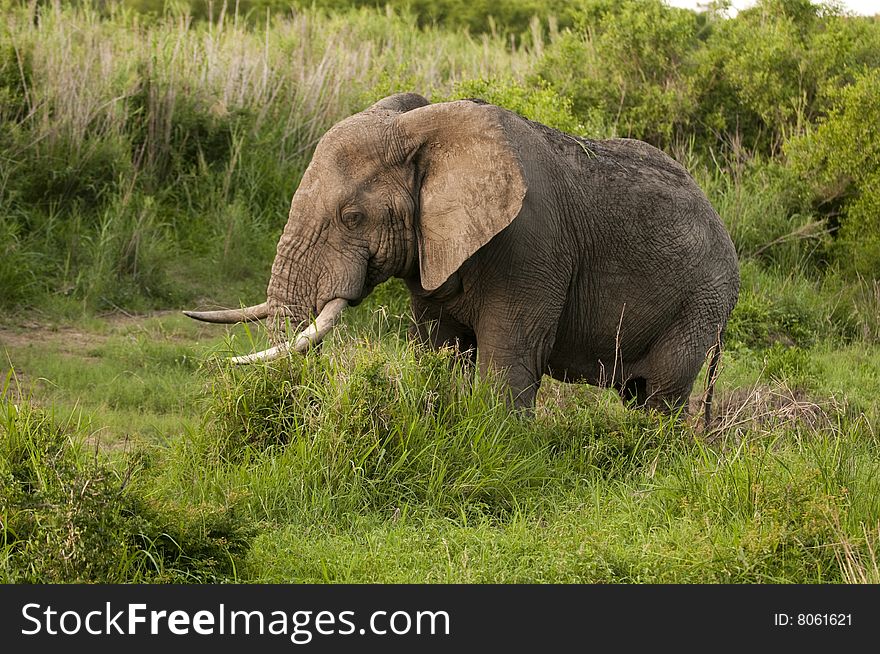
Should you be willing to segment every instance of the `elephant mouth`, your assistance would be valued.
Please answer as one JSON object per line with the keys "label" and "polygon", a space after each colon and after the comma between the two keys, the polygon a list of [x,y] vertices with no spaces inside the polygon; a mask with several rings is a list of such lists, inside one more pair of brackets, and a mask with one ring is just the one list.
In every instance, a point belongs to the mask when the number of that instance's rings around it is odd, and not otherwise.
{"label": "elephant mouth", "polygon": [[348,297],[344,294],[337,295],[327,301],[318,303],[311,314],[310,321],[315,316],[320,315],[325,309],[329,305],[340,300],[344,300],[347,304],[348,307],[356,307],[362,303],[369,294],[372,289],[366,289],[359,295],[353,295],[352,297]]}
{"label": "elephant mouth", "polygon": [[[240,365],[271,361],[283,357],[291,352],[304,353],[321,342],[338,322],[346,306],[358,306],[373,289],[376,285],[365,283],[359,294],[354,294],[350,299],[343,294],[332,296],[330,300],[316,303],[309,313],[309,317],[300,322],[300,331],[292,338],[269,349],[242,356],[229,358],[231,363]],[[250,307],[203,312],[184,311],[187,316],[201,321],[223,323],[232,323],[261,320],[271,318],[295,318],[295,305],[286,304],[271,298],[264,303]]]}
{"label": "elephant mouth", "polygon": [[[230,358],[231,363],[238,365],[269,361],[282,357],[291,352],[304,353],[309,349],[321,342],[337,323],[344,309],[349,305],[349,301],[343,298],[335,298],[324,304],[314,320],[293,338],[275,347],[248,355]],[[269,318],[273,313],[270,307],[270,302],[250,307],[203,312],[185,311],[185,315],[200,321],[228,324]]]}
{"label": "elephant mouth", "polygon": [[348,301],[350,306],[355,307],[362,303],[373,291],[376,287],[376,283],[371,283],[368,281],[364,283],[364,284],[358,297],[350,298]]}
{"label": "elephant mouth", "polygon": [[336,297],[345,299],[350,307],[357,307],[371,294],[375,287],[375,284],[365,283],[362,288],[359,294],[352,294],[349,298],[342,294]]}
{"label": "elephant mouth", "polygon": [[277,346],[252,354],[236,357],[229,359],[233,364],[242,365],[269,361],[280,358],[291,352],[304,353],[312,347],[321,342],[337,323],[343,311],[349,304],[348,299],[336,298],[324,304],[324,305],[316,317],[306,328],[291,339]]}

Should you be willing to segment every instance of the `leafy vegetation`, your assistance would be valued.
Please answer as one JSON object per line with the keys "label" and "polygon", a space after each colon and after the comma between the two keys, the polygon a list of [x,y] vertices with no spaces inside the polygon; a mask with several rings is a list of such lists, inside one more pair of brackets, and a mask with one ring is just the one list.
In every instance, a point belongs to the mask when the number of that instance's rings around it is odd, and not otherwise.
{"label": "leafy vegetation", "polygon": [[805,185],[809,201],[819,207],[828,207],[829,227],[833,230],[841,229],[834,245],[839,260],[847,261],[847,270],[875,280],[880,270],[880,145],[876,137],[880,111],[875,100],[880,89],[880,67],[859,74],[854,83],[838,91],[833,110],[819,124],[788,144],[792,169],[809,182]]}
{"label": "leafy vegetation", "polygon": [[[15,582],[188,581],[877,582],[880,391],[880,114],[880,22],[802,0],[765,0],[731,18],[720,1],[701,14],[669,7],[658,0],[576,0],[554,5],[555,16],[532,0],[493,5],[491,21],[484,2],[241,1],[235,6],[216,2],[33,3],[0,1],[0,247],[0,351],[6,378],[0,403],[0,580]],[[131,319],[127,314],[198,304],[260,302],[288,203],[319,136],[334,122],[392,92],[413,90],[439,100],[477,96],[576,135],[639,137],[667,150],[692,172],[726,223],[741,259],[742,293],[729,325],[712,428],[626,410],[610,391],[546,382],[531,422],[510,414],[485,379],[477,379],[448,352],[427,353],[407,343],[406,293],[393,279],[347,316],[319,353],[245,370],[231,369],[214,357],[263,346],[266,335],[241,326],[224,333],[166,313]]]}
{"label": "leafy vegetation", "polygon": [[146,460],[132,457],[124,474],[96,458],[90,458],[80,442],[81,432],[72,415],[61,421],[28,403],[7,402],[8,388],[4,388],[0,448],[0,513],[4,538],[0,547],[0,581],[23,583],[169,581],[209,581],[227,577],[234,568],[231,554],[243,552],[247,528],[241,521],[210,507],[177,505],[163,509],[158,504],[147,505],[141,494],[128,486],[136,469],[142,473]]}

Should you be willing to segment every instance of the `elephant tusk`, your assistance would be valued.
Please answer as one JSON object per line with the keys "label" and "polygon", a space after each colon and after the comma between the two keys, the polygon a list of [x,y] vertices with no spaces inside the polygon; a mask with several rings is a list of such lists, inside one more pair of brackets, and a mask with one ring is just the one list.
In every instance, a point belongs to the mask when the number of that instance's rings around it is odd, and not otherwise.
{"label": "elephant tusk", "polygon": [[312,324],[293,339],[281,345],[262,351],[247,355],[230,358],[232,364],[241,365],[270,361],[282,357],[289,352],[303,353],[310,347],[320,342],[333,327],[348,303],[346,299],[337,298],[327,303]]}
{"label": "elephant tusk", "polygon": [[269,301],[256,305],[239,309],[233,309],[201,312],[197,311],[182,311],[185,315],[191,318],[205,322],[226,324],[233,323],[255,321],[267,318],[269,315]]}

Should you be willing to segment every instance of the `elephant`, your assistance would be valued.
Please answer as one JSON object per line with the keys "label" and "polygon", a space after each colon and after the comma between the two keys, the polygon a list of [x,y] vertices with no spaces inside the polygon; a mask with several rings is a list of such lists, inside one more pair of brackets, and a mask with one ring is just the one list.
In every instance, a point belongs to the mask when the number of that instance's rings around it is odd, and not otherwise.
{"label": "elephant", "polygon": [[[739,296],[739,266],[734,246],[718,214],[685,168],[657,148],[635,139],[590,140],[561,132],[479,99],[432,103],[416,93],[399,92],[336,124],[323,135],[291,201],[289,218],[278,243],[264,303],[242,309],[184,312],[194,319],[223,323],[278,318],[311,326],[296,337],[267,350],[234,359],[237,364],[266,360],[314,346],[330,331],[346,305],[356,306],[379,284],[392,277],[402,278],[411,296],[413,324],[410,335],[430,348],[454,347],[472,357],[481,374],[496,375],[514,408],[532,411],[542,376],[615,388],[624,401],[646,409],[685,413],[693,384],[708,356],[714,380],[725,326]],[[711,386],[704,407],[708,420]]]}

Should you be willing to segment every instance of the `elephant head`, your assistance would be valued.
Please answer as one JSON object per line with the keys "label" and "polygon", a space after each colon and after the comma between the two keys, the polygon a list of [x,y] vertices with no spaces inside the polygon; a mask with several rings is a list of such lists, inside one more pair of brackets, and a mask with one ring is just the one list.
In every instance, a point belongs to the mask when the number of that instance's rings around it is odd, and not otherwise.
{"label": "elephant head", "polygon": [[413,281],[426,292],[436,291],[463,263],[519,215],[526,191],[524,172],[515,142],[508,136],[500,109],[471,100],[433,104],[417,94],[396,94],[335,125],[320,140],[291,203],[289,219],[280,238],[268,286],[266,303],[238,310],[185,313],[195,319],[224,323],[282,317],[296,324],[315,322],[296,338],[270,350],[235,359],[238,364],[272,358],[292,349],[302,351],[325,336],[347,304],[356,305],[378,284],[393,276]]}

